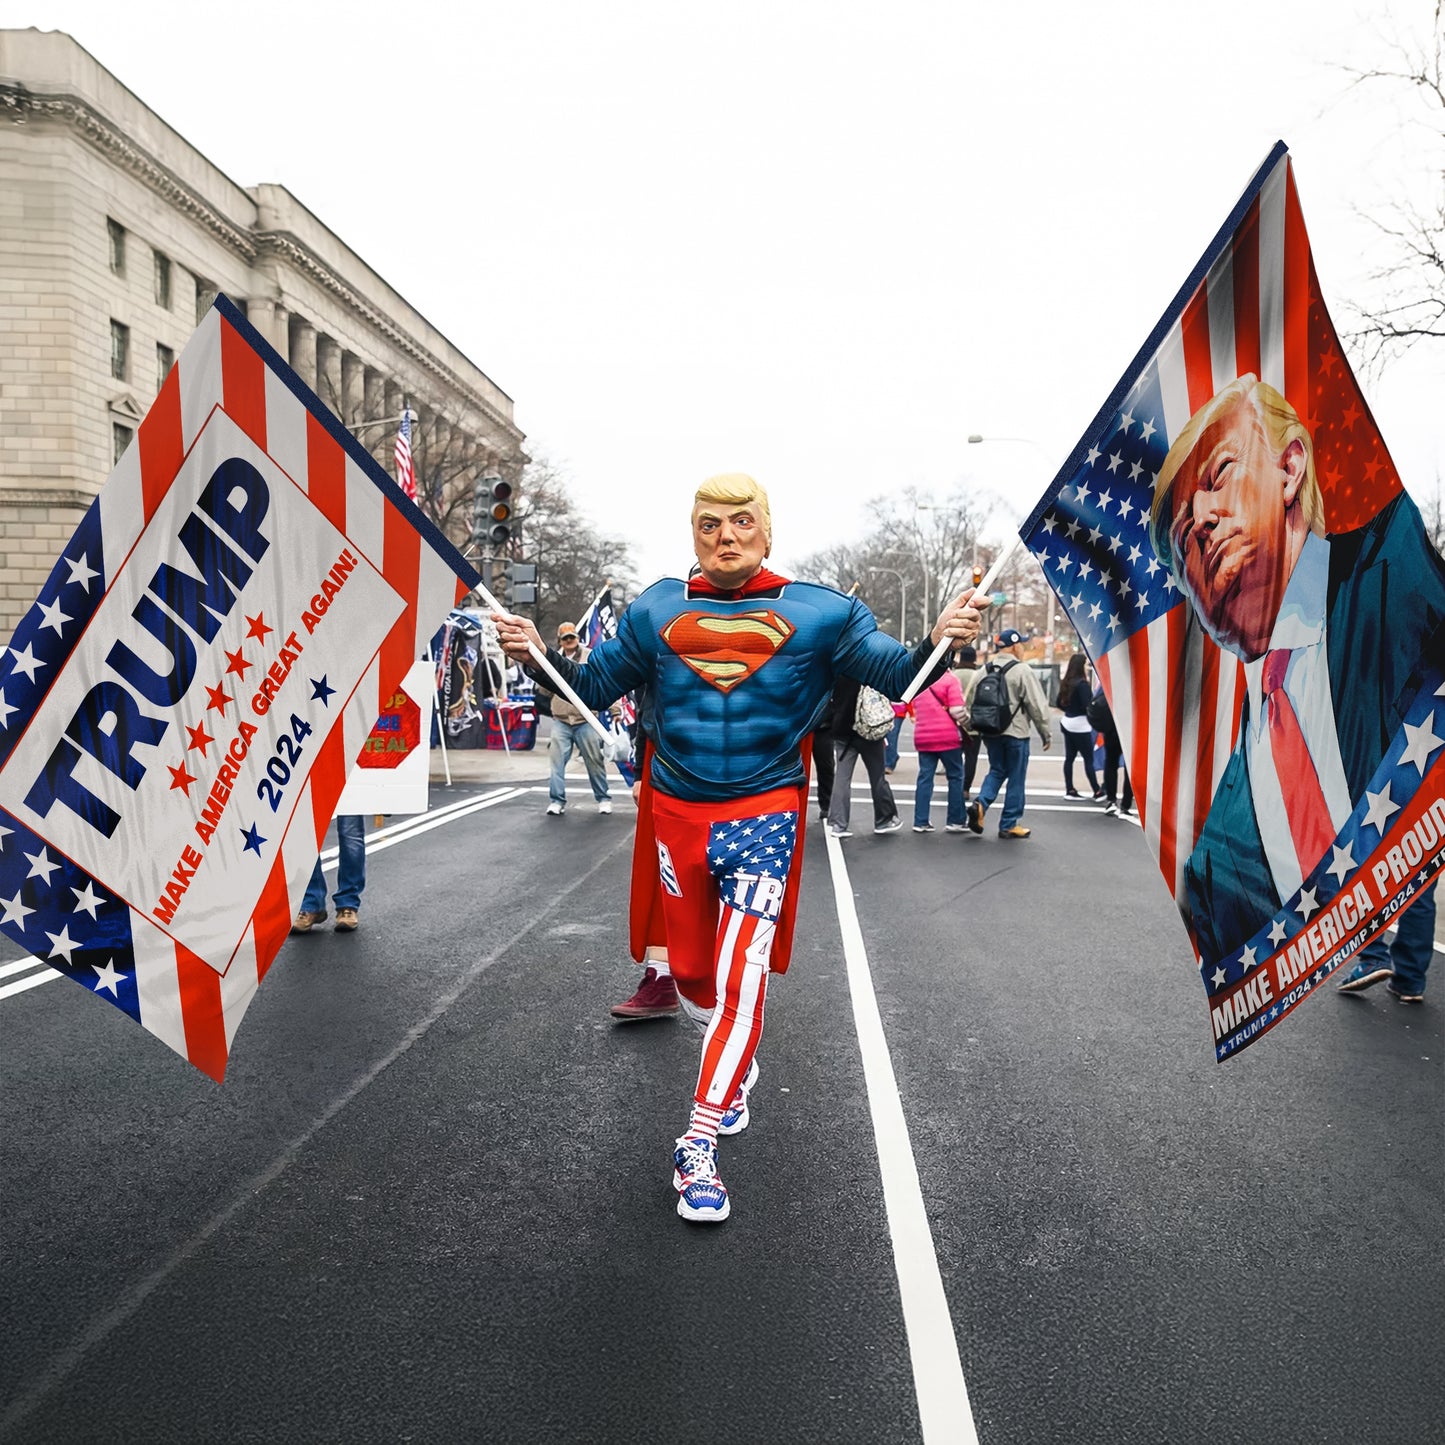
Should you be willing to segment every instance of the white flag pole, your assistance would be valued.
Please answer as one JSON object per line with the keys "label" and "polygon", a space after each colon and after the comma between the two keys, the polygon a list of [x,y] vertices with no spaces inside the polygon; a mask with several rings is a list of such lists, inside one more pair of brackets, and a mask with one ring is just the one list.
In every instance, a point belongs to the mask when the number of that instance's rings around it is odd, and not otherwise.
{"label": "white flag pole", "polygon": [[[605,727],[552,665],[544,650],[529,641],[528,646],[529,653],[538,666],[546,673],[556,691],[560,693],[582,713],[585,721],[596,731],[604,743],[610,746],[614,735]],[[479,583],[476,590],[484,602],[493,612],[509,616],[515,615],[504,608],[484,585]]]}
{"label": "white flag pole", "polygon": [[[946,635],[936,646],[930,657],[911,682],[900,700],[905,703],[912,700],[945,652],[954,644],[954,640]],[[974,592],[974,596],[989,595],[996,578],[1023,543],[1022,536],[1016,536],[1000,554]]]}
{"label": "white flag pole", "polygon": [[449,757],[446,741],[446,716],[436,675],[436,669],[429,642],[424,655],[425,660],[432,665],[432,680],[438,735],[443,758],[446,786],[451,786],[452,781],[450,772]]}

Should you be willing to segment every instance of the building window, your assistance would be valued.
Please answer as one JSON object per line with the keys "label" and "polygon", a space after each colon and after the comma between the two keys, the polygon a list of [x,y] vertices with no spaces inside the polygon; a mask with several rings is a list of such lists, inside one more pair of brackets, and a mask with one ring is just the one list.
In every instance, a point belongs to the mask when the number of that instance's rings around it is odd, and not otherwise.
{"label": "building window", "polygon": [[111,371],[113,378],[124,381],[128,380],[130,328],[112,318],[110,325],[111,331]]}
{"label": "building window", "polygon": [[154,293],[156,303],[167,310],[171,307],[172,296],[171,285],[171,263],[169,258],[157,250],[154,254]]}
{"label": "building window", "polygon": [[173,349],[161,343],[157,343],[156,348],[157,376],[157,390],[162,386],[174,365],[175,357]]}
{"label": "building window", "polygon": [[217,295],[217,288],[210,282],[197,276],[195,280],[195,322],[199,325],[212,305]]}
{"label": "building window", "polygon": [[134,433],[132,428],[118,423],[112,423],[113,441],[113,465],[119,462],[133,438]]}
{"label": "building window", "polygon": [[117,275],[125,275],[125,253],[126,231],[117,221],[107,218],[109,242],[109,260],[110,270]]}

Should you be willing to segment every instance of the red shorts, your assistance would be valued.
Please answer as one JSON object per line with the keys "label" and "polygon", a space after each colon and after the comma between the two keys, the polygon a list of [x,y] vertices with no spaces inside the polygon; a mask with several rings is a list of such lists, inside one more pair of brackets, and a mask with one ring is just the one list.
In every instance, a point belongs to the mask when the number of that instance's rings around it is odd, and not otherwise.
{"label": "red shorts", "polygon": [[631,944],[634,958],[640,961],[647,946],[667,946],[670,970],[689,999],[706,1008],[714,1000],[720,911],[724,897],[732,907],[772,924],[770,971],[784,973],[789,963],[800,879],[808,793],[806,784],[730,801],[687,802],[653,790],[644,766],[632,876]]}

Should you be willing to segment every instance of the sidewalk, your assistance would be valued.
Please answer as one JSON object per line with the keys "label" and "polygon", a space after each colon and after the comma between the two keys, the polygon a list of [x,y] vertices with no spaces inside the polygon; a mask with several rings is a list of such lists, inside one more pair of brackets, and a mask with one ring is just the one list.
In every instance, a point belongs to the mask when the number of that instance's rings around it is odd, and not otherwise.
{"label": "sidewalk", "polygon": [[[430,753],[430,782],[445,784],[449,766],[452,783],[513,785],[548,781],[550,767],[547,746],[543,744],[530,750],[508,752],[488,749],[448,749],[444,757],[441,748],[433,748]],[[578,757],[574,763],[585,785],[586,774]],[[570,781],[573,769],[569,767],[567,775]]]}

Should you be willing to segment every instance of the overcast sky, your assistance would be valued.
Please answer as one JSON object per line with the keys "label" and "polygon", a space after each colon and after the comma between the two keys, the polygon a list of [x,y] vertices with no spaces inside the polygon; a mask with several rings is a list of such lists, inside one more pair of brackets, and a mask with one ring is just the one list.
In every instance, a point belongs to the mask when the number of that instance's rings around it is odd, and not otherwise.
{"label": "overcast sky", "polygon": [[[866,499],[906,485],[996,489],[1017,519],[1036,501],[1276,139],[1289,143],[1322,287],[1339,324],[1348,298],[1366,296],[1374,235],[1361,217],[1404,195],[1426,200],[1442,160],[1409,97],[1382,85],[1352,92],[1340,67],[1386,58],[1392,31],[1428,35],[1430,0],[1213,0],[1209,3],[876,4],[494,3],[159,5],[33,0],[5,23],[63,29],[239,184],[282,183],[511,394],[530,449],[559,463],[600,528],[633,536],[643,579],[686,565],[690,490],[717,470],[749,470],[771,489],[779,563],[862,534]],[[1386,440],[1417,499],[1432,495],[1445,465],[1445,346],[1436,344],[1365,384]],[[1033,441],[969,447],[971,431]]]}

